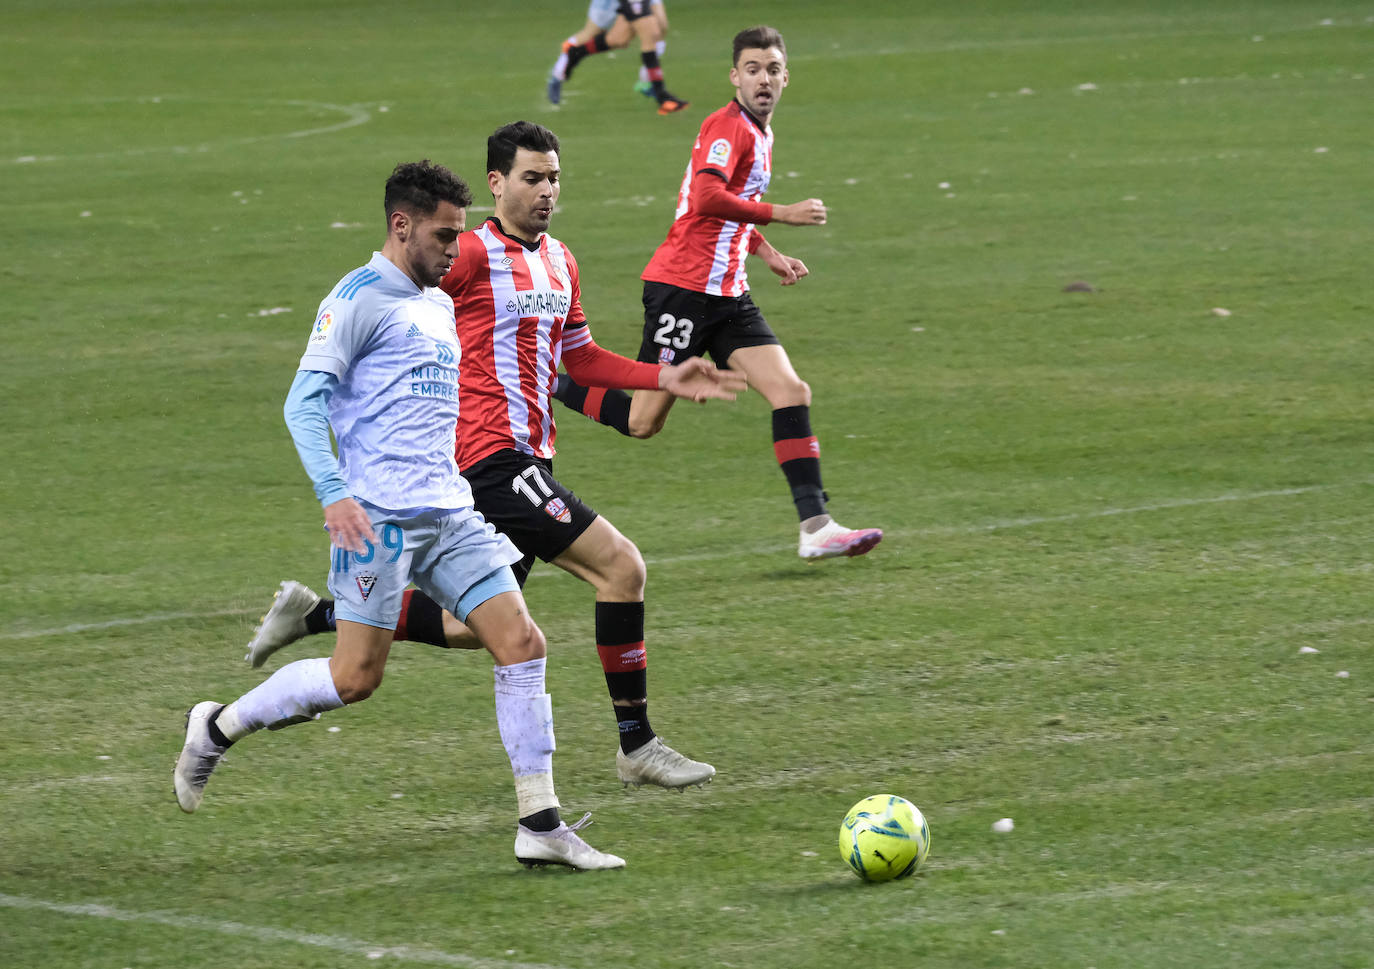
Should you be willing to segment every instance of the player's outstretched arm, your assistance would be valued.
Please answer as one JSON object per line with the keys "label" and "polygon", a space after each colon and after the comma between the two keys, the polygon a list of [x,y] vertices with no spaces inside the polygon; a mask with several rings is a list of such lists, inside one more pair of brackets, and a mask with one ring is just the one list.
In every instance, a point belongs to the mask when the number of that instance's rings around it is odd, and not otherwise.
{"label": "player's outstretched arm", "polygon": [[738,393],[746,389],[747,383],[743,375],[731,370],[721,370],[708,361],[700,357],[692,357],[680,364],[662,367],[659,376],[659,388],[679,397],[702,403],[709,399],[734,400]]}

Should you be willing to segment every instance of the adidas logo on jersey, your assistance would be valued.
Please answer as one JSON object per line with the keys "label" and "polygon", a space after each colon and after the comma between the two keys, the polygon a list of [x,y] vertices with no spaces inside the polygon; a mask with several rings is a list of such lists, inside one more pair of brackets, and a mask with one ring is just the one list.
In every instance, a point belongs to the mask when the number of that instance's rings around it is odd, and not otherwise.
{"label": "adidas logo on jersey", "polygon": [[406,338],[412,338],[424,335],[422,330],[418,326],[417,324],[412,323],[406,334]]}

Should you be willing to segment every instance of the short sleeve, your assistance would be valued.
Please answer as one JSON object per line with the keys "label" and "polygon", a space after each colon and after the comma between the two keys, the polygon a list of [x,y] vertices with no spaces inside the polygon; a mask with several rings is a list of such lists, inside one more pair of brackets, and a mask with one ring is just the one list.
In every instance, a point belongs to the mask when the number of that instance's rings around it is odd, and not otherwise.
{"label": "short sleeve", "polygon": [[693,174],[705,171],[712,171],[721,175],[729,183],[736,170],[753,150],[753,141],[741,125],[727,115],[708,120],[701,130],[693,150],[692,167]]}
{"label": "short sleeve", "polygon": [[353,309],[356,304],[330,298],[321,303],[311,330],[306,349],[301,359],[298,369],[325,372],[342,378],[369,335],[359,331]]}

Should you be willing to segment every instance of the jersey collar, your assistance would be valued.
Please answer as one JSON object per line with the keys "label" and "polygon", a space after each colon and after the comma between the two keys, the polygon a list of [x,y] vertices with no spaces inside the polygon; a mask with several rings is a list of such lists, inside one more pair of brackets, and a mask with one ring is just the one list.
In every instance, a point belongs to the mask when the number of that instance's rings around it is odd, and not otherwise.
{"label": "jersey collar", "polygon": [[530,252],[538,251],[546,234],[541,232],[539,238],[532,242],[515,236],[505,230],[498,218],[493,215],[487,218],[487,223],[493,227],[495,231],[505,238],[517,243]]}
{"label": "jersey collar", "polygon": [[748,108],[736,98],[733,102],[741,114],[754,124],[760,131],[766,134],[768,130],[766,125],[750,112]]}
{"label": "jersey collar", "polygon": [[411,278],[380,251],[374,251],[372,258],[368,264],[368,268],[380,273],[387,285],[411,294],[418,293],[424,291]]}

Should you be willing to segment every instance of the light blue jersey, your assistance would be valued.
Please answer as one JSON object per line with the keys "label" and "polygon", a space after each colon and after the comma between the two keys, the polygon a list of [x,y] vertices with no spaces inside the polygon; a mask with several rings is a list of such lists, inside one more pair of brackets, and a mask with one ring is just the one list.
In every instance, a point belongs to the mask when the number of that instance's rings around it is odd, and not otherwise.
{"label": "light blue jersey", "polygon": [[328,403],[329,419],[338,447],[338,470],[348,494],[381,509],[397,510],[421,508],[448,509],[472,508],[471,490],[459,473],[454,457],[458,402],[458,366],[460,350],[454,328],[452,299],[437,287],[421,288],[379,252],[366,265],[346,275],[321,304],[299,370],[331,374],[338,379]]}
{"label": "light blue jersey", "polygon": [[[329,587],[336,601],[336,619],[393,629],[399,617],[404,589],[411,581],[459,618],[491,597],[519,588],[509,567],[522,553],[473,509],[470,487],[458,472],[455,459],[459,351],[451,298],[435,287],[421,288],[379,252],[368,264],[346,275],[322,303],[284,410],[289,429],[321,503],[326,506],[350,496],[361,502],[377,541],[365,541],[361,552],[332,547]],[[338,445],[337,460],[328,440],[331,426]]]}

